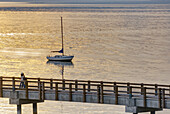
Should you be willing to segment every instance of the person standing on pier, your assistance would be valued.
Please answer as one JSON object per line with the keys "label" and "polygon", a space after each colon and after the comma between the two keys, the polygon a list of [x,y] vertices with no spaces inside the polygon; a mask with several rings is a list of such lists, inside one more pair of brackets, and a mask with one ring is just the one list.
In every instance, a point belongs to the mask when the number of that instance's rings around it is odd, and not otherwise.
{"label": "person standing on pier", "polygon": [[25,83],[24,85],[25,81],[25,76],[23,72],[21,74],[21,79],[20,88],[24,88],[23,87],[25,88]]}

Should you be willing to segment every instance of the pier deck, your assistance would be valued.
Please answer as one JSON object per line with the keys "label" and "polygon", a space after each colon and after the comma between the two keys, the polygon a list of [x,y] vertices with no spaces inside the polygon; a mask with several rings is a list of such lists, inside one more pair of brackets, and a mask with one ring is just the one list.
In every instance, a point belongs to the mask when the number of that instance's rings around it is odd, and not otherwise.
{"label": "pier deck", "polygon": [[136,114],[142,112],[151,112],[151,114],[155,114],[155,111],[160,111],[164,109],[170,109],[170,85],[149,84],[139,83],[135,83],[113,82],[96,81],[74,80],[55,79],[37,78],[27,78],[26,83],[25,81],[26,88],[19,88],[20,82],[20,77],[0,77],[0,97],[10,98],[10,104],[17,104],[18,114],[22,113],[21,112],[21,104],[33,103],[34,114],[36,114],[37,107],[37,103],[42,102],[45,100],[68,101],[75,102],[102,103],[102,104],[121,105],[126,105],[125,111],[130,112]]}

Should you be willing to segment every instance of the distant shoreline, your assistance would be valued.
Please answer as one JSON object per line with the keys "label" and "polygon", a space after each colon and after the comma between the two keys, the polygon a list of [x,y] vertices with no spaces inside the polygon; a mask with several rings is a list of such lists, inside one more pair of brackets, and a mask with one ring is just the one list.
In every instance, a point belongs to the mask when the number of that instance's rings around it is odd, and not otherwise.
{"label": "distant shoreline", "polygon": [[5,5],[9,4],[10,5],[14,5],[14,6],[18,4],[22,4],[27,5],[31,4],[32,5],[49,5],[66,4],[64,5],[75,4],[77,5],[82,4],[92,4],[94,5],[101,4],[105,5],[103,4],[170,4],[170,0],[85,0],[87,1],[83,0],[54,0],[50,1],[44,0],[0,0],[0,6],[1,4]]}
{"label": "distant shoreline", "polygon": [[156,8],[143,6],[142,5],[140,6],[118,6],[116,7],[112,6],[114,7],[104,6],[106,7],[100,6],[96,7],[88,6],[82,6],[84,7],[76,6],[78,7],[72,6],[33,6],[21,7],[23,6],[15,7],[1,7],[0,5],[0,11],[51,11],[49,12],[55,11],[59,12],[64,11],[69,11],[67,12],[72,11],[70,12],[76,11],[77,13],[77,11],[98,12],[124,12],[125,9],[127,13],[128,12],[159,12],[157,11],[162,12],[170,12],[170,8],[167,6],[168,8],[163,7],[159,8],[161,7]]}
{"label": "distant shoreline", "polygon": [[[9,3],[5,2],[5,3],[0,2],[0,7],[83,7],[81,8],[90,7],[111,7],[115,6],[113,7],[125,6],[129,6],[133,7],[145,5],[153,5],[151,4],[30,4],[30,3],[28,4],[24,2],[16,3],[15,5],[15,2],[11,2]],[[153,4],[156,5],[170,5],[170,4],[165,4],[167,3],[163,4],[164,3],[160,4]]]}
{"label": "distant shoreline", "polygon": [[[80,11],[97,10],[106,10],[104,11],[110,10],[114,11],[119,10],[125,10],[123,9],[130,10],[143,10],[148,9],[146,10],[160,9],[164,9],[170,12],[170,4],[105,4],[91,4],[84,3],[78,4],[79,3],[73,4],[66,4],[68,3],[62,4],[57,3],[55,4],[46,4],[43,2],[44,3],[33,4],[36,2],[28,2],[30,3],[24,2],[0,2],[0,11]],[[157,7],[153,7],[153,5],[155,6],[159,6]],[[160,7],[163,6],[165,7]]]}

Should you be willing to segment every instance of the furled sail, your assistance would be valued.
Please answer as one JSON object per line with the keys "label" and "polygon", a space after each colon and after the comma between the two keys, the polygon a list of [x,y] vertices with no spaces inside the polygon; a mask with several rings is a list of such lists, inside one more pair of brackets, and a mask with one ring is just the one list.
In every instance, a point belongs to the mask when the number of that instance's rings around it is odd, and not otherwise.
{"label": "furled sail", "polygon": [[59,51],[50,51],[53,52],[63,53],[63,48]]}

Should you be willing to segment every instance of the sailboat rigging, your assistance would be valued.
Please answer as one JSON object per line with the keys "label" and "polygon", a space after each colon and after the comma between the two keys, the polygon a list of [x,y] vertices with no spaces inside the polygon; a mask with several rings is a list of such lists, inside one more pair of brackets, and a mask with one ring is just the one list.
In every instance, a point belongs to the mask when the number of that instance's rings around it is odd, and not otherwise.
{"label": "sailboat rigging", "polygon": [[74,56],[68,56],[64,54],[64,46],[63,33],[63,21],[61,16],[61,31],[62,45],[62,49],[59,51],[52,51],[50,52],[55,52],[62,53],[62,55],[49,56],[45,57],[50,61],[71,61],[72,60]]}

